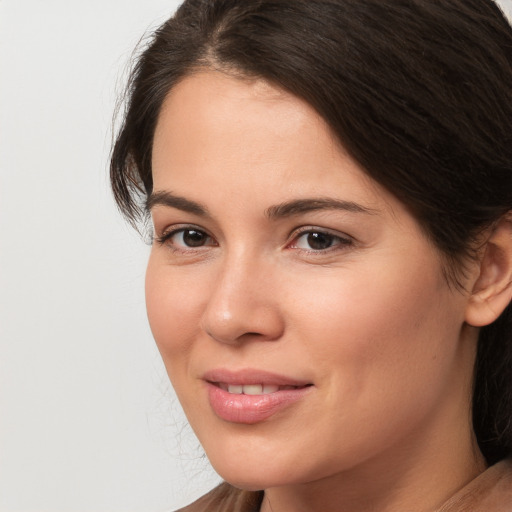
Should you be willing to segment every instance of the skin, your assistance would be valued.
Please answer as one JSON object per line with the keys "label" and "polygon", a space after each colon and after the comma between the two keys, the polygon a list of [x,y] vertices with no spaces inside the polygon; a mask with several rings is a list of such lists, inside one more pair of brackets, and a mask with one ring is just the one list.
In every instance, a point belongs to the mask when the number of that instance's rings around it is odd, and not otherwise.
{"label": "skin", "polygon": [[[368,177],[335,139],[328,127],[307,103],[261,80],[245,80],[206,70],[183,79],[167,96],[155,133],[153,155],[154,191],[184,198],[189,202],[150,201],[155,237],[147,271],[146,293],[149,322],[170,378],[190,422],[215,469],[226,481],[248,489],[266,489],[262,511],[432,511],[485,468],[471,428],[470,398],[472,374],[478,330],[465,322],[472,297],[449,286],[442,273],[442,259],[413,217],[397,199]],[[241,369],[257,368],[313,383],[305,397],[262,422],[249,425],[220,420],[209,405],[203,374],[215,368]],[[346,208],[329,207],[280,215],[276,205],[309,198],[343,201]],[[314,250],[305,231],[320,233],[331,246]],[[203,232],[198,247],[191,247],[181,228]],[[466,276],[466,289],[472,290],[479,272],[471,267]]]}

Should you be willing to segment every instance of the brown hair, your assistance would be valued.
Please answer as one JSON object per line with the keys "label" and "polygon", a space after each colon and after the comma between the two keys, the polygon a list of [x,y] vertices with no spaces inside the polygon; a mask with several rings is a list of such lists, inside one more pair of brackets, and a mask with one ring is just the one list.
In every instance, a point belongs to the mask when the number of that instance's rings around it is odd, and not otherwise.
{"label": "brown hair", "polygon": [[[377,181],[408,206],[448,262],[447,276],[455,285],[465,257],[471,255],[477,235],[512,208],[512,29],[497,5],[489,0],[186,0],[171,19],[159,28],[137,62],[131,78],[125,115],[111,157],[111,180],[116,201],[128,219],[134,223],[145,215],[145,201],[152,188],[151,160],[154,130],[164,98],[177,82],[198,68],[216,68],[239,75],[263,77],[307,101],[322,115],[352,157]],[[473,402],[474,427],[481,450],[490,464],[512,454],[512,310],[510,305],[495,323],[481,329],[477,356]]]}

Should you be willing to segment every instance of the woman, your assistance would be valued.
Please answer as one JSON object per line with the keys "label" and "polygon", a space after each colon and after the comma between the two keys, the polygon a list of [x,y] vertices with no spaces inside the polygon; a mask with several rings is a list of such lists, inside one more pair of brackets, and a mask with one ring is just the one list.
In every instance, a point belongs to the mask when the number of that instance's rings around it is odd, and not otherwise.
{"label": "woman", "polygon": [[150,324],[170,378],[189,420],[215,469],[227,482],[185,510],[230,511],[503,511],[512,509],[512,342],[511,338],[512,258],[512,29],[491,0],[188,0],[157,32],[134,69],[125,118],[112,154],[111,175],[116,201],[132,223],[151,214],[155,236],[147,272],[146,296]]}

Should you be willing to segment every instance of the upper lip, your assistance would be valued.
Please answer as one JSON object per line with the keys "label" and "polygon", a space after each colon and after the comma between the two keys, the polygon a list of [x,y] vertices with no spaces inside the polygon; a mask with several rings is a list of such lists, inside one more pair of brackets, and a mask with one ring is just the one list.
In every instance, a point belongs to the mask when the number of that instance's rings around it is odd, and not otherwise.
{"label": "upper lip", "polygon": [[247,368],[238,370],[219,369],[215,369],[208,371],[203,374],[203,380],[212,383],[221,383],[229,385],[253,385],[257,384],[266,385],[289,386],[300,387],[311,385],[311,381],[297,379],[279,374],[257,369]]}

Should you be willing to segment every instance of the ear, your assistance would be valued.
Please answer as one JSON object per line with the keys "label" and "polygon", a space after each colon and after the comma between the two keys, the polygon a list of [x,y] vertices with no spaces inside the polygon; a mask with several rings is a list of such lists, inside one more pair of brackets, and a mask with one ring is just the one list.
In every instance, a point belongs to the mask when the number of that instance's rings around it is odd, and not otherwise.
{"label": "ear", "polygon": [[512,211],[507,214],[503,216],[493,229],[482,251],[483,255],[479,263],[479,274],[474,284],[467,306],[465,321],[472,326],[481,327],[490,324],[497,319],[512,299]]}

